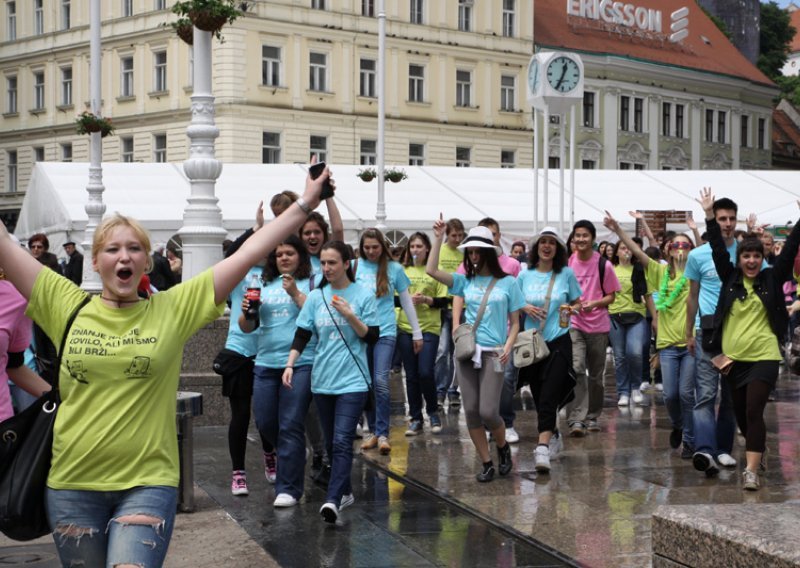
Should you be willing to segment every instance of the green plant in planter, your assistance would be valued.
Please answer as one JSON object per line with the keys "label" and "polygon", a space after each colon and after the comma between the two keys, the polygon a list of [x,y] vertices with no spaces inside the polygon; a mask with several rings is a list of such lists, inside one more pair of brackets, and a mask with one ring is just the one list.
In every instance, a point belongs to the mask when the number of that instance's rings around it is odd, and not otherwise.
{"label": "green plant in planter", "polygon": [[173,5],[172,12],[183,18],[188,18],[194,26],[204,31],[214,32],[215,37],[219,37],[219,31],[226,24],[232,23],[238,18],[244,16],[244,12],[236,7],[235,0],[180,0]]}
{"label": "green plant in planter", "polygon": [[90,134],[94,132],[100,132],[102,138],[114,133],[115,127],[110,119],[98,116],[88,111],[84,111],[75,119],[77,134]]}
{"label": "green plant in planter", "polygon": [[[169,27],[177,34],[180,39],[189,45],[193,45],[193,32],[194,26],[188,17],[183,17],[175,22],[167,23],[162,25]],[[218,39],[222,39],[219,30],[213,34]]]}
{"label": "green plant in planter", "polygon": [[390,181],[394,183],[398,183],[403,180],[407,179],[408,177],[404,170],[400,169],[391,168],[384,170],[384,179]]}
{"label": "green plant in planter", "polygon": [[377,171],[373,168],[366,168],[359,170],[357,176],[365,182],[369,182],[377,176]]}

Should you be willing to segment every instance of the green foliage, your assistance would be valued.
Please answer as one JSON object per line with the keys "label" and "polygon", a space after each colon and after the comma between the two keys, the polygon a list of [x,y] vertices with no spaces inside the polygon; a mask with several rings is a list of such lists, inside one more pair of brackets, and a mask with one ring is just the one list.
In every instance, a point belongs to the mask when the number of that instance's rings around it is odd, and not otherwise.
{"label": "green foliage", "polygon": [[229,24],[233,23],[237,18],[244,16],[244,12],[237,8],[235,0],[182,0],[176,2],[171,11],[181,17],[186,17],[193,18],[194,14],[198,13],[202,13],[206,14],[210,17],[223,19]]}
{"label": "green foliage", "polygon": [[781,90],[780,99],[786,99],[795,106],[800,107],[800,76],[781,76],[776,79],[776,82]]}
{"label": "green foliage", "polygon": [[88,111],[83,111],[75,120],[77,134],[90,134],[94,132],[100,132],[101,136],[105,137],[114,132],[115,126],[109,118],[105,118],[95,115]]}
{"label": "green foliage", "polygon": [[777,83],[782,74],[782,69],[787,59],[796,30],[791,24],[789,13],[772,0],[761,4],[760,29],[760,53],[757,64],[760,70]]}

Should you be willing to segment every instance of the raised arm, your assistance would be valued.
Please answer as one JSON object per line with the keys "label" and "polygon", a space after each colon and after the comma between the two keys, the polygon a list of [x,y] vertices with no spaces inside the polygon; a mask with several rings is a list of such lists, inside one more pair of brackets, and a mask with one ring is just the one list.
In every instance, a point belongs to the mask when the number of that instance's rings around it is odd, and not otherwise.
{"label": "raised arm", "polygon": [[705,213],[708,238],[712,251],[712,258],[719,278],[724,283],[733,272],[734,268],[725,244],[720,227],[715,218],[713,207],[715,199],[710,187],[704,187],[700,193],[700,198],[696,200],[701,206]]}
{"label": "raised arm", "polygon": [[3,270],[6,277],[26,299],[30,299],[33,285],[40,271],[45,267],[35,259],[11,238],[4,224],[0,222],[0,266]]}
{"label": "raised arm", "polygon": [[433,278],[451,288],[453,284],[453,275],[440,269],[439,268],[439,261],[440,251],[442,244],[446,227],[442,214],[440,212],[440,217],[434,223],[433,227],[434,235],[434,239],[430,253],[426,265],[426,273]]}
{"label": "raised arm", "polygon": [[703,243],[701,234],[698,229],[697,224],[691,216],[686,218],[686,223],[687,227],[692,231],[694,239],[695,246],[699,246]]}
{"label": "raised arm", "polygon": [[605,211],[606,216],[603,222],[604,226],[616,234],[624,244],[628,247],[631,252],[639,261],[645,269],[651,260],[649,256],[647,256],[638,244],[634,242],[630,236],[621,227],[615,218],[607,211]]}
{"label": "raised arm", "polygon": [[648,245],[651,246],[658,245],[650,227],[649,226],[643,214],[639,211],[629,211],[629,214],[636,220],[640,221],[645,234],[645,236],[648,240]]}
{"label": "raised arm", "polygon": [[331,240],[344,241],[344,228],[341,215],[337,205],[336,206],[335,198],[332,197],[325,200],[325,203],[327,208],[331,232]]}
{"label": "raised arm", "polygon": [[[792,279],[794,275],[794,266],[800,247],[800,220],[795,224],[782,249],[780,254],[776,257],[772,267],[778,280],[784,282]],[[797,200],[798,206],[800,206],[800,200]]]}

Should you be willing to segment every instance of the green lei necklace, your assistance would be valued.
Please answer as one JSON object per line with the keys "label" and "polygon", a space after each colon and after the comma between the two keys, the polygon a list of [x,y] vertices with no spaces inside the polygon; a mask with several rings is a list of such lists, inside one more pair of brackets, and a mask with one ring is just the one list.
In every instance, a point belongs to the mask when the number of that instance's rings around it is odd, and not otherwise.
{"label": "green lei necklace", "polygon": [[670,309],[682,292],[687,282],[687,279],[683,274],[677,282],[672,292],[667,296],[669,280],[669,267],[664,272],[661,283],[659,293],[659,298],[655,305],[657,311],[661,312]]}

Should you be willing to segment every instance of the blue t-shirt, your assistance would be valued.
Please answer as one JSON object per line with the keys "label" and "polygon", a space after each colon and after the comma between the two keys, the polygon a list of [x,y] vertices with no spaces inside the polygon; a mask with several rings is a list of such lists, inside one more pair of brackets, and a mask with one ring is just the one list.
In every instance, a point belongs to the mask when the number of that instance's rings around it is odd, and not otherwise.
{"label": "blue t-shirt", "polygon": [[[559,308],[561,304],[575,302],[583,293],[572,269],[568,267],[564,267],[555,277],[546,319],[544,323],[542,335],[545,341],[551,341],[569,332],[569,327],[563,329],[559,324]],[[534,269],[529,269],[521,272],[517,278],[517,282],[526,303],[543,309],[552,274],[552,271],[544,273]],[[524,323],[525,330],[534,328],[538,329],[542,323],[525,314]]]}
{"label": "blue t-shirt", "polygon": [[231,307],[230,319],[228,335],[226,341],[225,348],[231,350],[248,357],[254,356],[258,348],[258,340],[256,332],[250,333],[246,333],[241,330],[238,324],[238,320],[239,316],[242,312],[242,303],[247,284],[253,274],[260,278],[263,268],[258,266],[255,266],[250,269],[245,277],[232,291],[230,295]]}
{"label": "blue t-shirt", "polygon": [[[507,276],[497,281],[492,290],[481,321],[476,333],[476,340],[479,345],[492,348],[504,345],[508,336],[508,314],[525,306],[525,301],[514,277]],[[453,273],[453,286],[447,291],[451,294],[464,297],[466,321],[473,325],[487,287],[492,280],[492,276],[476,276],[469,280],[465,275]]]}
{"label": "blue t-shirt", "polygon": [[312,272],[312,275],[320,275],[322,274],[320,258],[318,256],[310,255],[310,259]]}
{"label": "blue t-shirt", "polygon": [[[358,318],[367,326],[377,326],[376,303],[373,293],[356,284],[351,284],[344,290],[333,290],[330,285],[312,290],[296,320],[296,326],[314,332],[318,338],[311,375],[311,389],[313,393],[337,395],[352,392],[363,392],[368,390],[367,382],[370,378],[366,352],[368,346],[355,332],[348,322],[331,304],[332,295],[340,296],[347,301]],[[343,344],[341,335],[345,337],[346,345]],[[341,333],[336,329],[337,324]]]}
{"label": "blue t-shirt", "polygon": [[[401,264],[391,260],[387,265],[388,285],[388,291],[384,296],[376,297],[378,324],[380,328],[380,337],[396,337],[397,333],[396,318],[394,302],[395,293],[406,291],[411,283]],[[362,258],[355,267],[356,271],[356,283],[376,295],[376,283],[378,264]]]}
{"label": "blue t-shirt", "polygon": [[[285,367],[294,337],[297,316],[300,312],[300,308],[283,288],[282,278],[278,277],[262,288],[261,297],[262,303],[259,312],[260,326],[256,333],[258,337],[258,348],[255,363],[256,365],[274,369],[281,369]],[[296,366],[312,364],[317,341],[316,335],[312,337],[300,357],[295,363]],[[302,293],[308,295],[309,291],[309,279],[296,281],[297,288]]]}
{"label": "blue t-shirt", "polygon": [[[691,281],[699,282],[700,286],[699,295],[699,308],[697,316],[714,314],[715,313],[721,287],[721,282],[717,274],[712,257],[711,245],[707,243],[689,252],[684,275]],[[732,264],[735,260],[738,240],[734,239],[733,244],[727,248]],[[699,321],[695,324],[699,326]]]}

